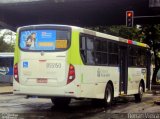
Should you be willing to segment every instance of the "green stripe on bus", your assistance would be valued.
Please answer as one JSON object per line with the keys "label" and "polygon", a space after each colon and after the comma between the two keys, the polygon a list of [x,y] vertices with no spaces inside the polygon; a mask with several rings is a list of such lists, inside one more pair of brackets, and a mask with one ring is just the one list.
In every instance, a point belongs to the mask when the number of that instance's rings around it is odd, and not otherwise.
{"label": "green stripe on bus", "polygon": [[79,45],[80,47],[79,42],[79,32],[75,31],[72,32],[71,41],[71,46],[68,51],[68,61],[67,59],[68,63],[69,64],[78,65],[82,65],[83,64],[81,59]]}
{"label": "green stripe on bus", "polygon": [[18,39],[19,35],[17,33],[16,35],[16,41],[14,53],[14,64],[18,63],[19,61],[20,56],[19,58],[20,51],[18,45]]}

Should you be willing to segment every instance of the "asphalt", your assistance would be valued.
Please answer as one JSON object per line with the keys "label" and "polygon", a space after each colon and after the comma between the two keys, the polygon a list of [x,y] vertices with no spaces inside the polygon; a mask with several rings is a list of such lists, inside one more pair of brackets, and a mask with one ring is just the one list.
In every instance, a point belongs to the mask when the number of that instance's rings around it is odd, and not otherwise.
{"label": "asphalt", "polygon": [[9,83],[0,83],[0,94],[12,94],[13,92],[13,85]]}

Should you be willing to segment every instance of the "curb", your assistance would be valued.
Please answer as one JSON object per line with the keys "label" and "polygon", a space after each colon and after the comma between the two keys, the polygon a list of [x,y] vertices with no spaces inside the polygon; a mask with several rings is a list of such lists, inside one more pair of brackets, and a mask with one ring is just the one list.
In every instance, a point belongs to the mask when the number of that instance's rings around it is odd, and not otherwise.
{"label": "curb", "polygon": [[0,81],[0,87],[9,86],[13,86],[13,84],[11,83],[1,83]]}
{"label": "curb", "polygon": [[13,94],[13,86],[11,85],[0,84],[0,94]]}
{"label": "curb", "polygon": [[13,92],[0,92],[0,94],[13,94]]}

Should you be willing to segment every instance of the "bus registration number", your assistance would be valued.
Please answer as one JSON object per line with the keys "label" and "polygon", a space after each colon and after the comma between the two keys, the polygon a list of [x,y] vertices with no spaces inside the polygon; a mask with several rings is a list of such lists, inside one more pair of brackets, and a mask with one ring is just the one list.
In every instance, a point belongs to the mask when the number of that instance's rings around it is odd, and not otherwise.
{"label": "bus registration number", "polygon": [[47,83],[48,81],[48,79],[46,78],[38,78],[37,81],[37,83]]}
{"label": "bus registration number", "polygon": [[47,63],[46,66],[48,68],[61,68],[61,63]]}

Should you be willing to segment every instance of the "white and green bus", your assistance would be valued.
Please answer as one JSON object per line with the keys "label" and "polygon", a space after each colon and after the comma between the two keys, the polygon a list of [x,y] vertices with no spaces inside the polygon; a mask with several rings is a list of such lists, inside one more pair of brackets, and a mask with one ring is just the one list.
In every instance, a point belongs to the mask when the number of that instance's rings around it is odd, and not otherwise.
{"label": "white and green bus", "polygon": [[101,99],[106,105],[110,105],[114,97],[129,95],[135,95],[135,99],[138,101],[141,101],[143,92],[150,88],[150,58],[149,47],[145,44],[126,39],[121,38],[106,34],[78,27],[73,26],[61,25],[50,25],[36,25],[26,26],[18,28],[17,32],[17,36],[15,48],[14,71],[14,77],[13,86],[14,94],[24,94],[28,96],[33,96],[51,98],[52,102],[56,105],[67,105],[72,98],[79,99],[87,98],[88,99]]}

